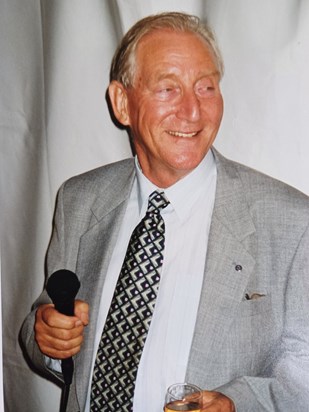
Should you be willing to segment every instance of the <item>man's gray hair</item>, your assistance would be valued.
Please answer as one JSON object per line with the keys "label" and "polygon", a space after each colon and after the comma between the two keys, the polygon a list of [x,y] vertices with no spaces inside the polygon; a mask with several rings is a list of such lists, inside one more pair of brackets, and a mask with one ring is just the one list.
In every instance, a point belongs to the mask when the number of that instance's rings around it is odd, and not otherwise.
{"label": "man's gray hair", "polygon": [[224,66],[220,51],[214,35],[210,27],[204,23],[196,16],[178,12],[166,12],[154,15],[151,15],[140,20],[126,33],[116,51],[112,61],[110,75],[110,81],[117,80],[127,88],[133,86],[134,75],[135,71],[135,54],[138,43],[144,36],[156,30],[164,29],[168,29],[181,32],[187,32],[196,34],[206,41],[213,54],[220,78],[223,76]]}

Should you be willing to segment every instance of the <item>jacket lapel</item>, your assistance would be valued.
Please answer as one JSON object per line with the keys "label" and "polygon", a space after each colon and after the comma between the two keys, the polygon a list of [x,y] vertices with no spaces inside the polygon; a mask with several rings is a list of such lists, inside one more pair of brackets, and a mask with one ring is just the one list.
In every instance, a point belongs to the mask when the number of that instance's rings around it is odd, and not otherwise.
{"label": "jacket lapel", "polygon": [[[244,297],[247,284],[255,266],[255,261],[248,251],[250,243],[254,241],[255,228],[253,224],[245,197],[244,189],[234,164],[225,159],[214,150],[218,170],[216,196],[209,237],[204,278],[195,330],[189,359],[186,380],[208,387],[216,380],[216,371],[207,369],[208,361],[220,353],[220,348],[228,331],[238,305]],[[204,364],[205,368],[200,367]]]}

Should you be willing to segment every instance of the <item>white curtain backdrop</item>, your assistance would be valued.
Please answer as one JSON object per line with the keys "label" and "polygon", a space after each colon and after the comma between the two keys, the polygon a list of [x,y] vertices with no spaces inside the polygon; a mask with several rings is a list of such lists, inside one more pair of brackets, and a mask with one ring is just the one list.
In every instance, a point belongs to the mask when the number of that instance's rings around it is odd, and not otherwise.
{"label": "white curtain backdrop", "polygon": [[309,194],[309,145],[307,121],[309,114],[309,1],[302,0],[146,0],[0,0],[0,193],[1,243],[3,361],[5,412],[56,412],[59,406],[60,390],[31,371],[24,359],[18,343],[18,333],[23,319],[42,288],[44,279],[44,259],[50,234],[55,197],[60,184],[71,175],[132,155],[126,134],[116,129],[110,118],[105,99],[110,61],[119,38],[136,20],[148,14],[166,10],[186,11],[207,19],[214,28],[225,59],[226,72],[222,85],[225,102],[225,116],[215,145],[224,155],[254,167],[291,184]]}

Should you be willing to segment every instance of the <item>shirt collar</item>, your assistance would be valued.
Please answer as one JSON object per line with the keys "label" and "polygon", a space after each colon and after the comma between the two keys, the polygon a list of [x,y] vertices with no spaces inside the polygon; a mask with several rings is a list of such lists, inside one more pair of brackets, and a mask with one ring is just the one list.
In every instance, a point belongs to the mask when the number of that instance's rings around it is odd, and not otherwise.
{"label": "shirt collar", "polygon": [[[213,153],[210,149],[201,162],[194,170],[171,186],[165,189],[159,188],[144,176],[138,161],[137,157],[135,157],[135,165],[137,176],[137,181],[138,203],[140,214],[144,215],[147,209],[148,199],[149,195],[155,190],[164,191],[172,207],[176,213],[180,220],[184,220],[190,213],[194,205],[204,193],[206,193],[217,173],[216,164]],[[165,209],[168,211],[169,206]]]}

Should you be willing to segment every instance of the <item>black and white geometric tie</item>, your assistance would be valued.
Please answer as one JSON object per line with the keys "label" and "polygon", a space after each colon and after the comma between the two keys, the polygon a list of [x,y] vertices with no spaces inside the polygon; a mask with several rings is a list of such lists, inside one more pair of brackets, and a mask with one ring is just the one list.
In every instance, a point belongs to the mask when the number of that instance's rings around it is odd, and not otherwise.
{"label": "black and white geometric tie", "polygon": [[160,272],[163,260],[165,224],[159,210],[166,207],[169,203],[164,194],[156,191],[149,196],[147,213],[132,233],[102,334],[95,362],[92,381],[91,396],[91,412],[132,412],[135,383],[138,367],[154,309],[160,280]]}

